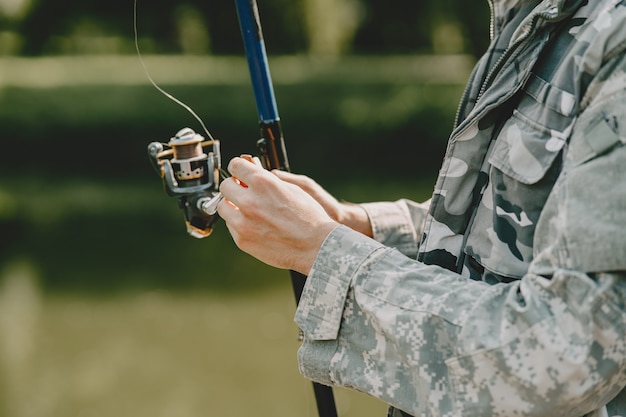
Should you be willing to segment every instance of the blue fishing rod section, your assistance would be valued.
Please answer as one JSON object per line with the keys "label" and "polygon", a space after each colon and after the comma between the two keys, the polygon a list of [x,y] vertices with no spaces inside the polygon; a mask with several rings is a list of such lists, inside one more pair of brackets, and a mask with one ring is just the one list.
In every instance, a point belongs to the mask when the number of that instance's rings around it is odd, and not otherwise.
{"label": "blue fishing rod section", "polygon": [[260,21],[256,0],[235,0],[244,45],[246,52],[250,75],[257,107],[261,137],[257,144],[261,161],[266,169],[278,169],[286,171],[290,170],[274,93]]}
{"label": "blue fishing rod section", "polygon": [[270,73],[264,41],[256,2],[248,0],[236,0],[237,10],[248,63],[260,122],[263,123],[269,123],[279,121],[279,117]]}
{"label": "blue fishing rod section", "polygon": [[[261,160],[266,169],[278,169],[286,171],[290,171],[272,83],[256,0],[235,0],[251,78],[258,113],[261,138],[257,143]],[[313,386],[319,417],[337,417],[337,411],[333,392],[331,387],[314,382]],[[300,301],[306,277],[295,271],[290,271],[291,279],[297,305]]]}

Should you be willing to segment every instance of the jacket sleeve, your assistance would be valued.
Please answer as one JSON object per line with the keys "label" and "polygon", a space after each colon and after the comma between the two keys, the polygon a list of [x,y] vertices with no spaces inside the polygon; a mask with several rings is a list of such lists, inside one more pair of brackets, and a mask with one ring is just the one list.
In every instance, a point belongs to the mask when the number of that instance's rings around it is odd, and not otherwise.
{"label": "jacket sleeve", "polygon": [[387,202],[365,203],[361,205],[367,213],[372,226],[373,234],[375,240],[382,243],[386,246],[393,247],[397,249],[404,254],[412,258],[416,258],[430,201],[422,203],[417,203],[406,199],[402,199],[394,202]]}
{"label": "jacket sleeve", "polygon": [[422,416],[582,416],[607,404],[626,384],[626,197],[626,90],[622,89],[601,102],[593,104],[579,119],[572,135],[564,169],[549,198],[537,226],[534,259],[527,274],[517,282],[490,286],[482,282],[467,280],[443,268],[422,264],[342,226],[331,233],[322,247],[309,278],[295,318],[306,337],[299,351],[300,370],[305,376],[324,384],[343,386],[366,392],[410,413]]}

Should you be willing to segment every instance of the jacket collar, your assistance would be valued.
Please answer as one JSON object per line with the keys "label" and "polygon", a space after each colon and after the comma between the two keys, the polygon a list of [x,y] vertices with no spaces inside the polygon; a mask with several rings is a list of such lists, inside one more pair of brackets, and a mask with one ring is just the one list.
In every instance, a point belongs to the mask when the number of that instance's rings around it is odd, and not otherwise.
{"label": "jacket collar", "polygon": [[539,17],[541,18],[536,27],[539,27],[547,23],[558,22],[571,15],[587,0],[489,0],[491,11],[491,39],[498,35],[502,29],[512,18],[516,13],[524,13],[526,14],[512,39],[512,43],[519,37],[524,35],[532,26],[532,22]]}

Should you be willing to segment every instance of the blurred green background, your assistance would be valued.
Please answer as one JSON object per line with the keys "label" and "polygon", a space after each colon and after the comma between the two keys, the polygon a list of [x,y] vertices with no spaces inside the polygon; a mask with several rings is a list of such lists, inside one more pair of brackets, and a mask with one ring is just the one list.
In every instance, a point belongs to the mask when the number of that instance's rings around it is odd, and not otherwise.
{"label": "blurred green background", "polygon": [[[197,120],[151,87],[135,53],[133,35],[133,1],[0,0],[0,341],[0,417],[120,416],[313,416],[317,414],[310,384],[297,373],[297,329],[292,321],[294,304],[287,272],[270,268],[239,252],[221,222],[209,239],[197,240],[187,236],[177,202],[166,195],[146,156],[146,146],[154,140],[165,142],[185,125],[200,130]],[[488,41],[488,5],[451,0],[426,2],[367,0],[258,0],[291,167],[315,178],[340,199],[357,202],[406,198],[428,199],[465,81],[476,58]],[[242,153],[253,153],[258,132],[255,107],[233,2],[165,1],[157,4],[139,0],[137,20],[140,46],[151,75],[159,85],[194,109],[221,143],[223,162]],[[385,405],[364,395],[345,390],[335,390],[340,416],[384,416]]]}

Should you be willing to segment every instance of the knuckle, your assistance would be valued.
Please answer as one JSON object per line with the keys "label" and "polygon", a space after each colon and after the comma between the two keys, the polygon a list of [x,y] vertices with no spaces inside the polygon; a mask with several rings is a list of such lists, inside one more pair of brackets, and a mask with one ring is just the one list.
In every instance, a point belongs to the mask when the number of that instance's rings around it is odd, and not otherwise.
{"label": "knuckle", "polygon": [[249,221],[256,221],[260,218],[262,214],[262,210],[258,207],[258,204],[254,204],[254,201],[247,201],[248,204],[246,204],[245,209],[245,215]]}
{"label": "knuckle", "polygon": [[303,188],[310,191],[315,189],[317,184],[314,180],[309,177],[305,176],[302,176],[301,180],[302,182],[302,188]]}

